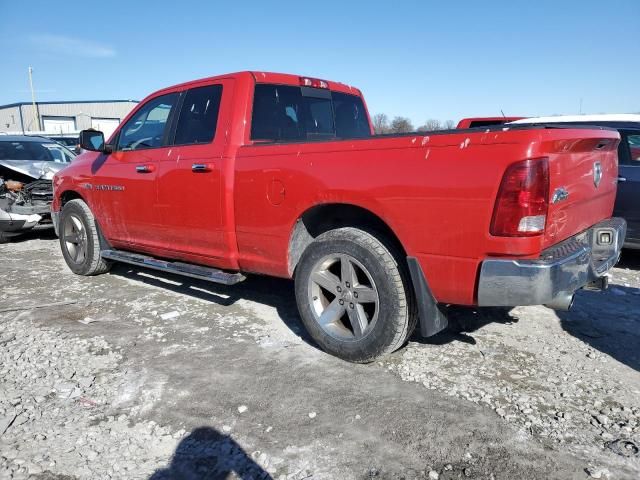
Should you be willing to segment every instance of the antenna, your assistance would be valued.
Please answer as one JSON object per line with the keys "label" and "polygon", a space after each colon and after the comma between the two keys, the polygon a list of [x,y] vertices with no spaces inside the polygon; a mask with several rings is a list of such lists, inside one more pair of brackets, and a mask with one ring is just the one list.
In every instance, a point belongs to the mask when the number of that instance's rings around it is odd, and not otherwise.
{"label": "antenna", "polygon": [[500,111],[504,119],[506,119],[506,115],[504,113],[502,109],[500,109]]}

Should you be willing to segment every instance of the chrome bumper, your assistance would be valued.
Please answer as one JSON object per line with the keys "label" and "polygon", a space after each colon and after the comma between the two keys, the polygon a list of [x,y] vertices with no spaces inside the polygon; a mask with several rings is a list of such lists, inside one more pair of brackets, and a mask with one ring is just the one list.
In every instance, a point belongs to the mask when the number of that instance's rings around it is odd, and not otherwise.
{"label": "chrome bumper", "polygon": [[[589,229],[544,251],[539,259],[528,260],[488,259],[482,262],[478,288],[478,306],[506,306],[556,304],[587,285],[605,286],[601,279],[619,260],[626,233],[626,221],[620,218],[612,218],[595,225]],[[610,243],[603,242],[609,234]]]}
{"label": "chrome bumper", "polygon": [[59,236],[59,224],[60,212],[57,212],[51,211],[51,217],[54,228],[54,229],[56,236]]}

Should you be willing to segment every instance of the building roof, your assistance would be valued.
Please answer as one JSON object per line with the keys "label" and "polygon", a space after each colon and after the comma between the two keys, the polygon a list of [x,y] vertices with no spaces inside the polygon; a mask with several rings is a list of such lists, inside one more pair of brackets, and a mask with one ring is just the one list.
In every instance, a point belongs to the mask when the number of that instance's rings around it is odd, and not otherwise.
{"label": "building roof", "polygon": [[[90,100],[68,101],[40,101],[36,102],[35,101],[36,105],[67,104],[76,104],[99,103],[138,103],[138,100],[130,100]],[[8,108],[17,107],[25,105],[32,105],[32,102],[18,102],[9,104],[0,105],[0,109]]]}

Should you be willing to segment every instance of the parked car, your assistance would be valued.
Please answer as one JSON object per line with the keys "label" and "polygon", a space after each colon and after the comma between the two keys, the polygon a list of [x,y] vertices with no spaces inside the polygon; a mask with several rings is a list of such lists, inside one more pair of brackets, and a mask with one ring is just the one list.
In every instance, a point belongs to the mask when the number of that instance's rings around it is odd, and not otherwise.
{"label": "parked car", "polygon": [[0,242],[5,242],[11,238],[34,228],[52,228],[50,206],[53,195],[51,180],[54,174],[66,166],[75,156],[71,151],[45,137],[25,136],[7,136],[0,136]]}
{"label": "parked car", "polygon": [[[349,361],[368,362],[403,345],[419,320],[422,335],[434,335],[448,324],[442,304],[497,306],[547,304],[555,308],[569,309],[575,290],[584,287],[599,289],[606,287],[606,272],[617,262],[625,233],[625,221],[610,217],[616,192],[618,132],[596,128],[496,127],[474,131],[374,135],[361,91],[341,83],[277,73],[241,72],[177,85],[150,95],[131,112],[107,142],[99,131],[81,131],[81,146],[88,151],[54,177],[53,217],[59,234],[62,254],[70,270],[83,276],[107,272],[113,260],[230,285],[241,282],[249,272],[295,279],[296,302],[303,322],[312,337],[324,350]],[[570,191],[570,202],[560,193]]]}
{"label": "parked car", "polygon": [[79,135],[61,135],[53,134],[48,136],[48,138],[66,147],[77,155],[77,154],[81,153],[79,146]]}
{"label": "parked car", "polygon": [[625,218],[628,225],[625,247],[636,249],[640,249],[640,114],[606,114],[598,115],[557,116],[530,118],[515,121],[514,125],[531,124],[551,124],[599,126],[616,129],[620,134],[622,139],[618,148],[619,166],[618,191],[614,209],[614,215]]}
{"label": "parked car", "polygon": [[459,121],[456,128],[459,129],[466,129],[471,128],[492,126],[497,125],[501,125],[505,123],[512,122],[519,119],[524,117],[504,117],[477,117],[465,118]]}

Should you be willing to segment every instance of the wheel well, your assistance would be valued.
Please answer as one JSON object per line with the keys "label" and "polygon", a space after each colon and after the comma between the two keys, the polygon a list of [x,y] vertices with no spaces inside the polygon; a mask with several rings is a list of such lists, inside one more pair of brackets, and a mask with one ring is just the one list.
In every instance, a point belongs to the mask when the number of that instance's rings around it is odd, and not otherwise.
{"label": "wheel well", "polygon": [[293,274],[298,263],[307,246],[319,235],[330,230],[349,226],[359,228],[373,234],[399,254],[407,255],[400,241],[391,228],[379,217],[367,209],[349,204],[325,204],[313,207],[306,211],[297,221],[290,237],[288,263],[289,275]]}
{"label": "wheel well", "polygon": [[72,190],[69,190],[62,193],[60,199],[61,197],[61,205],[65,204],[71,200],[75,199],[79,199],[84,200],[80,194]]}

